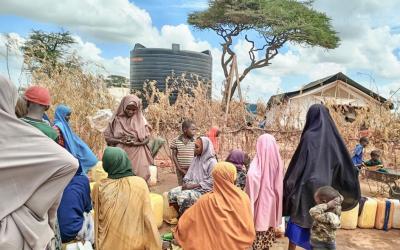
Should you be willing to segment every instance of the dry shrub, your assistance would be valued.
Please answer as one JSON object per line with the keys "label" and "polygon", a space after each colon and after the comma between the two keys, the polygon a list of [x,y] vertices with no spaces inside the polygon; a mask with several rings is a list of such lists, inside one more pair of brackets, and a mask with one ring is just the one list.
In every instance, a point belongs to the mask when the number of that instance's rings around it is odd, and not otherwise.
{"label": "dry shrub", "polygon": [[342,112],[334,108],[330,107],[331,114],[337,125],[337,126],[349,149],[353,149],[358,142],[360,137],[360,127],[367,127],[369,132],[370,145],[367,149],[367,157],[369,157],[369,152],[375,149],[379,149],[382,153],[382,158],[386,166],[397,169],[398,160],[397,156],[400,152],[399,148],[400,144],[400,120],[397,112],[390,111],[388,108],[383,105],[379,106],[372,105],[367,108],[356,109],[356,119],[352,122],[347,122],[344,118]]}
{"label": "dry shrub", "polygon": [[39,85],[47,87],[50,91],[52,99],[52,106],[48,113],[52,119],[54,116],[54,110],[58,104],[64,104],[72,108],[72,113],[70,122],[73,129],[92,149],[94,152],[99,153],[103,150],[105,143],[103,135],[96,130],[91,129],[88,117],[93,115],[97,110],[111,108],[114,106],[114,101],[106,89],[104,80],[100,77],[86,72],[80,67],[69,67],[65,65],[57,65],[51,72],[50,77],[47,70],[41,70],[47,67],[37,69],[32,74],[32,85]]}
{"label": "dry shrub", "polygon": [[[169,96],[173,90],[168,88],[166,92],[160,92],[155,89],[155,82],[147,82],[153,91],[146,92],[146,98],[149,103],[146,116],[153,126],[156,133],[170,140],[180,133],[180,124],[185,119],[190,119],[194,121],[199,129],[199,134],[203,136],[209,128],[216,125],[223,128],[223,132],[220,137],[220,149],[219,158],[223,160],[231,149],[238,148],[244,150],[254,157],[255,151],[255,146],[257,138],[264,133],[270,133],[275,137],[280,147],[280,152],[286,166],[288,165],[300,139],[302,128],[293,124],[301,125],[304,119],[303,113],[298,110],[306,107],[289,107],[284,104],[277,107],[273,114],[267,111],[267,129],[262,129],[246,126],[245,117],[249,116],[243,103],[232,101],[227,123],[225,128],[225,114],[222,110],[223,105],[218,101],[213,101],[208,98],[207,90],[202,83],[193,88],[191,94],[180,92],[175,105],[170,105]],[[325,104],[329,109],[332,117],[336,124],[350,152],[352,151],[360,136],[360,125],[368,125],[370,132],[370,146],[367,150],[380,149],[383,153],[383,158],[385,165],[397,169],[398,157],[400,150],[400,121],[398,113],[389,111],[385,106],[374,106],[356,110],[356,119],[352,122],[347,122],[341,110],[336,108],[330,103]],[[264,104],[260,102],[257,106],[258,119],[262,119],[265,108]]]}
{"label": "dry shrub", "polygon": [[[274,135],[280,143],[282,156],[286,159],[290,158],[298,142],[299,135],[299,131],[280,131],[277,126],[271,126],[271,129],[265,130],[259,129],[255,127],[248,127],[246,124],[250,115],[246,109],[245,104],[234,100],[230,103],[230,107],[227,121],[225,127],[225,114],[222,102],[209,99],[208,85],[194,76],[180,75],[167,78],[167,90],[163,93],[156,88],[157,83],[153,81],[146,81],[143,92],[136,94],[142,94],[148,104],[145,115],[150,124],[152,125],[154,133],[165,138],[169,141],[176,137],[180,132],[181,123],[186,119],[194,121],[198,129],[198,135],[205,135],[212,126],[217,126],[222,129],[222,133],[220,137],[220,151],[219,156],[221,159],[225,158],[230,150],[234,148],[239,148],[253,155],[255,154],[255,144],[258,137],[264,133],[268,132]],[[257,125],[259,120],[263,119],[266,107],[261,101],[258,105],[258,115],[253,125]],[[169,96],[179,88],[180,92],[174,105],[169,104]],[[197,82],[193,87],[193,81]],[[179,83],[178,87],[173,84]]]}
{"label": "dry shrub", "polygon": [[[212,125],[222,127],[220,158],[224,158],[232,148],[240,148],[254,156],[256,139],[263,133],[268,132],[275,136],[280,145],[282,157],[287,165],[297,146],[301,133],[300,129],[292,124],[299,124],[299,111],[284,104],[277,107],[274,113],[267,112],[268,121],[266,130],[245,126],[249,115],[243,102],[231,101],[229,115],[225,124],[225,114],[221,102],[210,99],[209,84],[196,76],[183,74],[179,76],[171,76],[166,79],[166,91],[161,91],[156,88],[157,83],[153,81],[146,81],[142,94],[148,104],[145,114],[146,118],[152,126],[154,134],[164,137],[168,142],[180,133],[181,124],[186,118],[194,121],[198,129],[198,135],[205,135]],[[103,78],[84,72],[80,67],[71,67],[59,66],[52,72],[51,77],[44,71],[37,70],[32,74],[33,84],[43,85],[50,89],[54,104],[64,103],[71,107],[74,111],[71,122],[74,129],[97,153],[104,147],[104,140],[101,133],[91,128],[87,117],[93,115],[97,110],[115,107],[115,102],[106,90]],[[327,104],[340,132],[351,152],[359,138],[359,128],[364,124],[369,127],[371,145],[369,150],[380,149],[383,153],[383,158],[386,164],[396,167],[398,162],[397,156],[399,152],[400,136],[400,121],[397,113],[390,112],[384,106],[369,107],[365,109],[358,109],[356,119],[351,123],[345,121],[342,112],[331,105]],[[264,103],[259,102],[257,106],[258,117],[255,118],[261,120],[266,107]],[[175,104],[171,106],[169,97],[179,90]],[[52,116],[54,108],[48,113]],[[252,124],[257,125],[258,121]]]}
{"label": "dry shrub", "polygon": [[[367,149],[366,159],[369,157],[369,152],[375,149],[381,150],[385,165],[393,168],[397,168],[398,160],[397,156],[399,152],[400,140],[400,120],[397,112],[390,111],[385,104],[381,105],[371,105],[367,107],[355,109],[356,115],[354,121],[350,122],[346,121],[343,110],[346,107],[339,107],[330,103],[325,103],[329,110],[331,115],[337,126],[351,154],[360,137],[361,127],[367,127],[369,131],[370,146]],[[281,146],[285,147],[284,151],[286,156],[291,155],[295,149],[301,133],[300,133],[298,125],[302,123],[301,119],[303,119],[301,110],[305,107],[298,107],[294,105],[289,106],[285,103],[275,107],[272,113],[266,113],[269,118],[268,128],[277,133],[276,137],[281,138],[282,142]]]}
{"label": "dry shrub", "polygon": [[[167,78],[168,87],[165,92],[159,91],[156,87],[156,82],[152,81],[146,82],[143,93],[148,104],[148,106],[145,113],[146,117],[153,127],[154,131],[158,134],[168,138],[172,134],[178,134],[180,129],[181,124],[185,119],[192,120],[196,125],[200,135],[204,135],[209,130],[211,126],[218,126],[222,128],[224,126],[225,116],[220,102],[211,100],[208,86],[210,84],[202,82],[197,76],[188,76],[184,74],[179,76],[172,76]],[[232,128],[243,126],[245,122],[246,110],[244,105],[237,102],[231,102],[229,118],[227,122],[227,127]],[[176,90],[179,90],[174,106],[170,104],[169,98]]]}

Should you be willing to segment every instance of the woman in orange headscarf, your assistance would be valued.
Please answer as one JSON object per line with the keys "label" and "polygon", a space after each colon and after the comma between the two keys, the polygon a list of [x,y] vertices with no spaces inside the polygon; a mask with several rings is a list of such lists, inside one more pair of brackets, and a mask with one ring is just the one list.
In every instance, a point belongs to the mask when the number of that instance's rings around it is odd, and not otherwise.
{"label": "woman in orange headscarf", "polygon": [[236,168],[233,164],[225,162],[219,162],[214,168],[212,174],[214,181],[213,191],[204,195],[190,208],[182,215],[174,232],[175,241],[185,250],[214,250],[233,249],[242,250],[250,248],[255,237],[255,230],[250,205],[250,201],[247,195],[234,185],[236,177]]}
{"label": "woman in orange headscarf", "polygon": [[219,152],[219,143],[218,138],[220,134],[220,131],[218,127],[214,126],[209,130],[207,136],[211,141],[214,147],[214,150],[217,155]]}
{"label": "woman in orange headscarf", "polygon": [[114,146],[119,147],[126,151],[132,163],[133,169],[136,175],[148,180],[150,176],[149,166],[153,164],[153,158],[148,145],[150,134],[150,127],[147,122],[142,113],[142,102],[136,95],[128,95],[123,98],[117,110],[114,114],[105,132],[104,133],[106,141],[109,146]]}

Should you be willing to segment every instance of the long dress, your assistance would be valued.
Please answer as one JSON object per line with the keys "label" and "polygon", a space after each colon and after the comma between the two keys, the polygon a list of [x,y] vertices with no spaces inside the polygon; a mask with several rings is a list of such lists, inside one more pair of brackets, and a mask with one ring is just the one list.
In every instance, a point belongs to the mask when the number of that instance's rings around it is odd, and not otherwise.
{"label": "long dress", "polygon": [[[121,139],[128,138],[137,142],[144,142],[150,135],[150,128],[142,113],[142,106],[141,101],[137,96],[129,95],[123,98],[116,112],[113,116],[104,134],[107,142],[110,139]],[[153,164],[153,158],[150,150],[147,144],[140,146],[131,146],[123,144],[110,145],[119,147],[126,151],[132,163],[133,169],[136,175],[141,177],[147,180],[150,176],[149,166]],[[129,105],[133,105],[137,108],[137,112],[131,117],[126,117],[125,110]]]}
{"label": "long dress", "polygon": [[282,220],[283,178],[284,169],[282,160],[279,152],[279,148],[275,139],[272,135],[264,134],[258,138],[256,148],[256,155],[252,162],[251,162],[246,181],[246,191],[250,198],[254,218],[255,228],[257,232],[257,236],[253,246],[253,250],[266,249],[272,246],[275,239],[275,233],[274,229],[280,225]]}
{"label": "long dress", "polygon": [[146,183],[142,178],[134,176],[131,168],[131,164],[125,152],[119,148],[109,147],[105,150],[103,157],[103,165],[108,174],[108,178],[102,180],[94,186],[92,193],[95,213],[95,239],[96,249],[103,250],[114,250],[118,249],[131,250],[157,250],[161,249],[160,237],[154,220],[150,202],[150,194]]}
{"label": "long dress", "polygon": [[0,146],[1,150],[0,157],[0,210],[0,249],[45,249],[54,235],[57,208],[63,191],[75,173],[78,167],[78,161],[62,148],[37,129],[17,118],[15,114],[15,106],[17,99],[17,91],[14,85],[4,77],[0,75]]}
{"label": "long dress", "polygon": [[255,232],[252,217],[249,198],[244,192],[234,185],[236,177],[236,167],[230,163],[224,162],[219,162],[213,169],[212,174],[214,181],[213,191],[204,195],[190,208],[182,215],[174,232],[174,237],[183,249],[192,250],[219,250],[228,249],[247,250],[252,244],[255,236]]}
{"label": "long dress", "polygon": [[331,186],[337,190],[344,198],[341,208],[345,211],[352,209],[357,205],[361,195],[357,170],[353,165],[351,157],[343,140],[327,108],[319,104],[312,105],[307,114],[306,124],[304,128],[299,144],[289,165],[284,178],[283,216],[291,216],[286,234],[292,242],[304,248],[310,248],[309,243],[309,230],[312,225],[312,221],[309,211],[315,205],[314,196],[315,191],[320,187],[325,186]]}

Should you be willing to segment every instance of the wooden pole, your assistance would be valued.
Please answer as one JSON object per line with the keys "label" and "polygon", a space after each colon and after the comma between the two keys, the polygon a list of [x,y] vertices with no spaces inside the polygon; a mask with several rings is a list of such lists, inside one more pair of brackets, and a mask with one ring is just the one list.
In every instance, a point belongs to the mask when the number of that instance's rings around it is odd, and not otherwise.
{"label": "wooden pole", "polygon": [[[244,102],[241,89],[240,82],[239,73],[237,64],[236,55],[233,59],[233,61],[235,68],[235,73],[237,85],[239,98],[240,100],[240,104],[243,105],[244,105]],[[243,120],[246,125],[247,125],[246,117],[246,113],[244,111],[243,116]]]}
{"label": "wooden pole", "polygon": [[233,61],[231,65],[230,71],[228,77],[228,83],[227,81],[228,87],[227,85],[228,93],[227,91],[228,95],[226,102],[226,107],[225,118],[224,127],[228,126],[227,125],[229,110],[230,99],[230,95],[232,88],[233,73],[234,67],[233,63],[236,59],[235,60],[236,56],[234,55]]}
{"label": "wooden pole", "polygon": [[241,92],[240,81],[238,69],[236,55],[235,55],[233,59],[233,61],[235,68],[235,73],[237,85],[239,97],[241,103],[243,102],[242,91]]}

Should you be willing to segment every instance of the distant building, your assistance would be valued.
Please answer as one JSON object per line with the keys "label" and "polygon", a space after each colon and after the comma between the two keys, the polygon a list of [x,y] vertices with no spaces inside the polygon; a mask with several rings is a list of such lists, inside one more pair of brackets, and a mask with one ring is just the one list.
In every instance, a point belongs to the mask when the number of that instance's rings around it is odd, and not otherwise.
{"label": "distant building", "polygon": [[344,74],[340,72],[305,85],[302,89],[273,96],[268,100],[267,124],[278,121],[286,124],[290,123],[291,126],[299,128],[303,127],[305,122],[307,112],[310,106],[314,104],[320,103],[334,106],[341,109],[346,120],[351,121],[355,119],[357,109],[381,105],[387,101],[385,98],[359,84]]}

